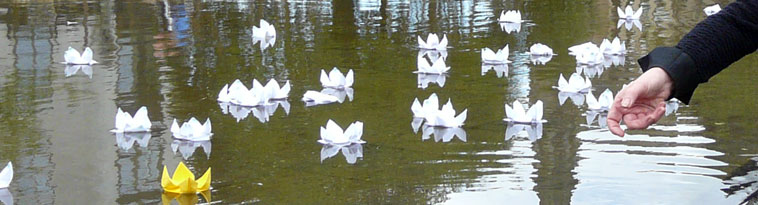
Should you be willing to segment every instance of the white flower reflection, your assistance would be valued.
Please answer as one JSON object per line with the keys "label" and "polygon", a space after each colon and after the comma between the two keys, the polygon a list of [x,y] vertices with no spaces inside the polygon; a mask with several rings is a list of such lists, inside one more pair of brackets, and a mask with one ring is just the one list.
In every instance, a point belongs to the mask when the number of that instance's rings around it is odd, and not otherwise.
{"label": "white flower reflection", "polygon": [[585,113],[586,117],[586,122],[588,127],[592,127],[596,121],[599,127],[600,128],[606,128],[607,126],[607,117],[608,113],[606,111],[590,110]]}
{"label": "white flower reflection", "polygon": [[631,31],[633,27],[637,27],[640,32],[642,31],[642,26],[640,20],[633,20],[619,19],[618,23],[617,24],[617,28],[621,28],[623,24],[627,31]]}
{"label": "white flower reflection", "polygon": [[363,158],[362,144],[358,143],[352,143],[352,144],[345,146],[327,144],[323,145],[320,154],[322,164],[325,159],[327,159],[336,156],[341,150],[348,164],[355,164],[358,158]]}
{"label": "white flower reflection", "polygon": [[262,123],[268,122],[270,120],[270,116],[273,116],[278,107],[282,107],[286,115],[290,114],[289,113],[290,107],[290,103],[286,100],[272,100],[268,102],[270,103],[263,106],[257,106],[253,107],[247,106],[241,106],[228,103],[220,102],[219,105],[221,109],[223,114],[230,114],[239,122],[244,119],[248,117],[251,113]]}
{"label": "white flower reflection", "polygon": [[192,156],[197,148],[202,147],[205,153],[207,158],[209,158],[211,153],[211,141],[195,141],[179,140],[175,139],[171,144],[172,151],[176,154],[178,152],[182,154],[182,156],[185,160]]}
{"label": "white flower reflection", "polygon": [[93,74],[92,66],[88,65],[77,65],[67,64],[64,69],[65,77],[69,77],[74,75],[75,74],[80,70],[91,79]]}
{"label": "white flower reflection", "polygon": [[418,73],[418,88],[426,89],[429,85],[431,83],[436,83],[440,87],[444,87],[446,81],[446,77],[448,77],[444,74],[430,74]]}
{"label": "white flower reflection", "polygon": [[507,77],[508,77],[508,65],[506,64],[500,64],[496,65],[492,64],[482,63],[481,73],[483,77],[486,73],[493,69],[495,73],[498,78]]}
{"label": "white flower reflection", "polygon": [[567,92],[559,91],[558,94],[559,104],[562,105],[565,103],[566,99],[571,99],[574,105],[579,106],[583,105],[585,100],[585,94],[583,93]]}
{"label": "white flower reflection", "polygon": [[434,135],[434,142],[449,142],[455,137],[464,142],[468,141],[466,133],[464,129],[460,127],[439,127],[424,125],[422,135],[422,141],[426,140],[431,139],[431,135]]}
{"label": "white flower reflection", "polygon": [[512,139],[516,136],[523,136],[527,138],[533,142],[541,138],[542,137],[543,123],[531,123],[529,124],[508,122],[505,135],[505,140],[507,141]]}
{"label": "white flower reflection", "polygon": [[127,151],[132,148],[135,142],[140,145],[139,146],[144,148],[148,146],[149,141],[151,137],[151,133],[149,132],[130,132],[128,133],[116,133],[116,140],[118,147],[124,150],[125,151]]}

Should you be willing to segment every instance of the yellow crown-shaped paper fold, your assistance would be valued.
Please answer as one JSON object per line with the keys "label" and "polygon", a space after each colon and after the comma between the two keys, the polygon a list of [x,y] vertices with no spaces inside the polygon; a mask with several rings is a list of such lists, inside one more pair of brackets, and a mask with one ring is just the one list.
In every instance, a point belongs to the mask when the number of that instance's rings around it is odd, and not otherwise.
{"label": "yellow crown-shaped paper fold", "polygon": [[211,168],[208,169],[201,177],[196,180],[194,175],[190,171],[182,162],[180,162],[173,174],[173,178],[169,177],[167,169],[165,165],[164,166],[163,172],[161,180],[161,185],[165,192],[184,194],[185,193],[189,193],[193,194],[204,191],[209,190],[210,186],[211,176]]}

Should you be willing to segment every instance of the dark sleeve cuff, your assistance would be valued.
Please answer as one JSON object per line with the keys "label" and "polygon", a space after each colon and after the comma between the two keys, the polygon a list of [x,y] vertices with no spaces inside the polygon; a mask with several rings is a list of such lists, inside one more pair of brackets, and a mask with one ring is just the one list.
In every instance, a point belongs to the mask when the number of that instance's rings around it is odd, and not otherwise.
{"label": "dark sleeve cuff", "polygon": [[647,55],[639,59],[638,62],[644,72],[654,67],[661,67],[670,76],[674,83],[674,87],[670,96],[669,99],[676,98],[686,104],[688,104],[693,94],[695,89],[702,81],[696,71],[695,63],[690,56],[678,48],[672,47],[658,47]]}

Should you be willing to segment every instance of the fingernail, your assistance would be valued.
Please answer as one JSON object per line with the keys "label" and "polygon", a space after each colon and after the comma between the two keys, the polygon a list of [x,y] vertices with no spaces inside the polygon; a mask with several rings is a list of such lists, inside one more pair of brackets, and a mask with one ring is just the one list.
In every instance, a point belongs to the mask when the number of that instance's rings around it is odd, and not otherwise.
{"label": "fingernail", "polygon": [[623,108],[624,107],[629,107],[630,105],[630,99],[626,98],[628,99],[623,99],[621,104]]}

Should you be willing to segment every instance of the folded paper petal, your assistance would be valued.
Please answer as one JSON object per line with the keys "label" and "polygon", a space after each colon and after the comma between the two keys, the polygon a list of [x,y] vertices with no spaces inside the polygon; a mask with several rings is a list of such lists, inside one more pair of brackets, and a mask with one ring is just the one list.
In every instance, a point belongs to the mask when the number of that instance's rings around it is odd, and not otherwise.
{"label": "folded paper petal", "polygon": [[189,169],[181,161],[174,172],[172,177],[169,176],[166,166],[164,166],[163,172],[161,180],[161,185],[165,192],[184,194],[187,193],[193,194],[204,191],[209,190],[210,186],[211,174],[211,167],[196,181],[194,176]]}

